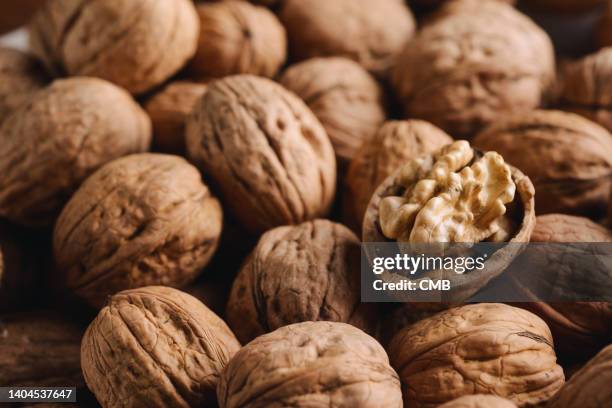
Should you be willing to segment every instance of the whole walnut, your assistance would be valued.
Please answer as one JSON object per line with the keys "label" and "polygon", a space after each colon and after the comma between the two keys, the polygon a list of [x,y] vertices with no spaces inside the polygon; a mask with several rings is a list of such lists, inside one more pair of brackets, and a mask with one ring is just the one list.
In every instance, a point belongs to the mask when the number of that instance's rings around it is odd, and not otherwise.
{"label": "whole walnut", "polygon": [[147,150],[151,140],[151,123],[147,115],[125,91],[103,80],[91,78],[72,78],[53,82],[49,87],[38,92],[1,124],[0,132],[0,215],[17,223],[35,226],[48,226],[52,224],[64,204],[85,178],[107,162],[122,156]]}
{"label": "whole walnut", "polygon": [[424,119],[440,127],[455,137],[470,137],[484,127],[509,114],[529,111],[542,103],[555,75],[555,63],[553,46],[546,33],[529,19],[511,6],[497,1],[460,0],[446,3],[431,20],[405,48],[396,65],[392,77],[395,91],[407,117]]}
{"label": "whole walnut", "polygon": [[523,0],[524,5],[540,9],[551,12],[573,13],[586,11],[593,9],[606,3],[608,0]]}
{"label": "whole walnut", "polygon": [[285,30],[273,13],[265,7],[253,5],[244,1],[231,0],[222,2],[198,5],[197,9],[200,20],[200,31],[198,49],[194,58],[189,65],[190,74],[197,77],[208,78],[215,78],[238,74],[250,74],[268,77],[274,77],[287,58],[287,40]]}
{"label": "whole walnut", "polygon": [[607,407],[612,399],[612,388],[610,384],[612,380],[612,344],[602,350],[577,372],[573,376],[549,402],[546,408],[565,408],[570,407],[593,408]]}
{"label": "whole walnut", "polygon": [[222,211],[217,199],[212,196],[196,168],[177,156],[157,154],[138,154],[113,161],[88,178],[67,204],[56,223],[53,238],[55,260],[66,286],[94,306],[101,307],[108,296],[121,290],[156,284],[180,287],[190,283],[209,261],[216,249],[222,226]]}
{"label": "whole walnut", "polygon": [[383,347],[371,337],[351,325],[335,322],[305,322],[282,327],[271,333],[258,337],[236,353],[223,372],[217,391],[220,408],[277,407],[300,407],[331,406],[341,408],[402,408],[402,399],[399,381],[395,372],[391,367]]}
{"label": "whole walnut", "polygon": [[289,324],[307,321],[334,321],[350,323],[372,333],[375,326],[373,308],[360,304],[360,241],[347,227],[325,220],[315,220],[295,226],[283,226],[270,230],[263,235],[243,266],[234,282],[227,308],[227,320],[241,342],[245,343],[260,335]]}
{"label": "whole walnut", "polygon": [[207,85],[202,83],[182,81],[176,81],[169,84],[149,99],[145,104],[145,108],[151,119],[153,124],[153,145],[155,149],[165,153],[184,155],[186,151],[185,140],[185,130],[187,118],[197,103],[203,96],[207,89]]}
{"label": "whole walnut", "polygon": [[408,120],[404,121],[388,121],[370,138],[366,140],[355,154],[350,164],[346,180],[346,192],[344,200],[347,205],[346,217],[351,224],[356,224],[360,228],[369,202],[377,187],[403,164],[422,155],[430,154],[453,141],[449,135],[435,126],[421,120]]}
{"label": "whole walnut", "polygon": [[279,85],[267,79],[248,75],[229,76],[212,83],[188,120],[187,129],[187,146],[189,155],[215,183],[223,195],[224,202],[244,227],[253,232],[262,232],[275,226],[298,223],[325,215],[329,210],[335,194],[336,164],[332,146],[321,124],[302,101]]}
{"label": "whole walnut", "polygon": [[610,191],[610,176],[612,172],[612,136],[607,130],[588,120],[575,114],[557,111],[532,111],[532,112],[511,116],[501,120],[477,136],[473,142],[475,146],[484,150],[493,150],[499,152],[510,163],[525,172],[534,183],[537,196],[536,207],[538,214],[561,212],[596,217],[605,212]]}
{"label": "whole walnut", "polygon": [[2,386],[21,387],[41,387],[80,386],[84,384],[80,363],[79,352],[83,329],[69,319],[55,312],[38,311],[32,312],[4,315],[0,319],[0,381]]}
{"label": "whole walnut", "polygon": [[295,62],[314,57],[335,56],[346,57],[356,61],[369,71],[383,77],[393,65],[397,56],[416,31],[414,17],[403,0],[284,0],[279,15],[287,30],[291,57]]}
{"label": "whole walnut", "polygon": [[302,98],[321,122],[331,140],[339,163],[345,167],[361,144],[372,137],[385,119],[386,115],[383,89],[367,71],[354,61],[345,58],[334,57],[330,58],[313,58],[289,67],[280,78],[279,83]]}
{"label": "whole walnut", "polygon": [[0,124],[17,108],[24,103],[37,91],[43,88],[47,84],[48,79],[42,66],[37,59],[30,55],[14,49],[0,47]]}
{"label": "whole walnut", "polygon": [[478,394],[474,395],[467,395],[448,402],[439,406],[439,408],[516,408],[517,406],[512,402],[506,399],[493,395]]}
{"label": "whole walnut", "polygon": [[531,406],[546,402],[564,383],[563,369],[557,364],[550,331],[541,319],[525,310],[502,304],[488,304],[482,303],[453,308],[416,323],[395,335],[388,349],[391,362],[398,372],[403,385],[405,404],[414,407],[434,407],[464,395],[477,394],[492,394],[509,399],[520,407]]}
{"label": "whole walnut", "polygon": [[103,78],[120,86],[135,94],[141,94],[162,83],[179,71],[196,52],[199,26],[198,17],[193,3],[188,0],[135,0],[127,1],[105,0],[54,0],[46,3],[33,18],[30,28],[30,40],[32,48],[53,72],[75,76],[91,76]]}
{"label": "whole walnut", "polygon": [[184,407],[215,406],[215,391],[221,372],[230,359],[239,350],[240,345],[227,325],[215,314],[195,298],[178,290],[166,287],[152,286],[120,292],[111,298],[86,331],[81,346],[81,358],[84,376],[88,386],[103,407]]}

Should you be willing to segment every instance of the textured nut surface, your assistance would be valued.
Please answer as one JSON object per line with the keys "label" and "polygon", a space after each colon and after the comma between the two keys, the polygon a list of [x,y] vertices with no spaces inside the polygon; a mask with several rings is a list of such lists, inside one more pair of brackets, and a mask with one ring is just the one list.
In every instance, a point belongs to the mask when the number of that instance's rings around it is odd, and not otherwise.
{"label": "textured nut surface", "polygon": [[91,78],[73,78],[56,81],[38,93],[3,122],[0,131],[0,215],[18,223],[30,225],[50,225],[72,193],[76,190],[83,180],[105,163],[122,156],[147,150],[150,144],[151,126],[148,116],[125,91],[105,81]]}
{"label": "textured nut surface", "polygon": [[533,111],[533,112],[512,116],[500,121],[477,136],[473,142],[475,146],[484,150],[493,150],[499,152],[507,161],[527,174],[535,185],[537,197],[536,207],[539,214],[558,212],[580,214],[591,217],[596,217],[605,211],[610,190],[610,176],[612,172],[612,135],[602,127],[578,115],[556,111]]}
{"label": "textured nut surface", "polygon": [[55,259],[68,287],[93,305],[101,306],[107,296],[124,289],[157,284],[172,286],[182,286],[194,279],[208,262],[215,251],[222,226],[222,213],[220,205],[202,182],[199,172],[181,157],[157,154],[140,154],[125,157],[109,163],[87,179],[65,207],[56,224],[53,239]]}
{"label": "textured nut surface", "polygon": [[385,119],[384,94],[381,87],[377,82],[367,71],[354,61],[344,58],[333,57],[331,58],[313,58],[289,67],[283,74],[279,80],[281,84],[304,100],[308,106],[322,123],[334,147],[338,161],[344,163],[349,161],[363,142],[371,138],[378,129]]}
{"label": "textured nut surface", "polygon": [[287,54],[287,42],[285,30],[273,13],[264,7],[256,6],[244,1],[231,0],[217,3],[197,5],[197,9],[200,20],[200,31],[198,49],[194,58],[189,65],[191,74],[198,77],[213,78],[237,74],[250,74],[268,77],[273,77],[286,60]]}
{"label": "textured nut surface", "polygon": [[160,84],[173,75],[195,54],[197,43],[199,22],[193,3],[188,0],[56,0],[47,2],[36,15],[31,24],[31,46],[52,70],[74,76],[92,76],[106,79],[136,94],[144,92]]}
{"label": "textured nut surface", "polygon": [[181,81],[177,81],[171,83],[148,100],[144,107],[151,118],[153,125],[153,144],[156,149],[165,153],[184,155],[186,150],[185,143],[185,130],[187,118],[207,90],[207,85],[201,83]]}
{"label": "textured nut surface", "polygon": [[515,404],[507,399],[492,395],[477,394],[479,395],[469,395],[461,397],[446,403],[439,406],[439,408],[516,408]]}
{"label": "textured nut surface", "polygon": [[389,365],[385,351],[373,338],[356,328],[345,323],[321,322],[305,322],[283,327],[271,333],[259,337],[241,349],[230,362],[224,371],[217,392],[221,408],[248,407],[306,407],[321,406],[371,408],[398,408],[402,406],[402,398],[397,375]]}
{"label": "textured nut surface", "polygon": [[221,371],[240,346],[231,331],[221,319],[195,298],[175,289],[164,287],[147,287],[120,292],[112,297],[88,328],[82,341],[81,356],[83,371],[88,387],[92,390],[103,407],[176,407],[215,406],[215,391]]}
{"label": "textured nut surface", "polygon": [[348,170],[345,200],[353,208],[348,208],[348,218],[360,225],[371,197],[378,186],[404,163],[423,155],[432,153],[452,142],[452,138],[442,130],[426,122],[418,120],[409,120],[405,121],[388,121],[377,131],[373,137],[365,141],[356,153],[351,162]]}
{"label": "textured nut surface", "polygon": [[262,231],[279,225],[294,224],[325,215],[329,209],[335,193],[336,169],[334,153],[330,141],[320,123],[302,101],[279,85],[267,79],[246,75],[238,75],[213,82],[189,119],[187,127],[187,144],[189,155],[208,176],[212,178],[222,193],[224,202],[245,227],[252,231]]}
{"label": "textured nut surface", "polygon": [[509,399],[520,407],[535,405],[546,401],[562,386],[564,379],[563,370],[557,363],[549,329],[540,318],[524,310],[502,304],[475,304],[451,309],[421,321],[399,332],[393,339],[389,347],[389,354],[392,365],[397,369],[403,385],[405,403],[415,407],[434,407],[458,397],[473,394],[492,394]]}
{"label": "textured nut surface", "polygon": [[383,75],[394,64],[394,60],[415,32],[415,24],[413,16],[402,0],[288,0],[283,2],[279,15],[281,20],[287,29],[291,56],[295,60],[304,60],[312,57],[329,56],[342,56],[355,60],[371,72]]}
{"label": "textured nut surface", "polygon": [[427,120],[447,131],[455,137],[472,135],[483,127],[508,114],[527,111],[539,106],[554,76],[554,55],[552,43],[546,34],[529,19],[509,5],[494,1],[463,0],[458,2],[450,2],[442,7],[437,18],[433,18],[404,50],[397,63],[392,78],[397,95],[404,108],[407,117]]}
{"label": "textured nut surface", "polygon": [[334,321],[350,323],[367,331],[373,328],[373,313],[368,316],[367,311],[373,309],[360,304],[359,268],[360,250],[359,240],[347,227],[325,220],[317,220],[294,226],[278,227],[265,233],[243,266],[234,282],[227,308],[227,320],[239,339],[245,343],[260,335],[289,324],[307,321]]}

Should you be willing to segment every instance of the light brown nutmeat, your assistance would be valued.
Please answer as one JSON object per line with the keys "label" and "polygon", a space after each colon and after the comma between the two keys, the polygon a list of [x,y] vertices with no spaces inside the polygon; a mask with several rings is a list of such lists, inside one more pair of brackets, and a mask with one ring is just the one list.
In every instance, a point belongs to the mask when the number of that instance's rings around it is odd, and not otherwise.
{"label": "light brown nutmeat", "polygon": [[445,4],[423,27],[399,58],[392,75],[393,85],[406,117],[426,120],[442,128],[454,137],[470,137],[486,126],[509,114],[529,111],[539,106],[544,100],[555,77],[555,62],[553,46],[547,34],[528,18],[509,5],[496,1],[463,0]]}
{"label": "light brown nutmeat", "polygon": [[298,407],[330,406],[342,408],[402,408],[402,398],[397,375],[390,365],[383,347],[373,338],[351,325],[335,322],[304,322],[283,327],[271,333],[259,337],[245,346],[237,353],[224,370],[217,391],[220,408]]}
{"label": "light brown nutmeat", "polygon": [[538,214],[557,213],[566,213],[597,217],[605,213],[609,196],[612,171],[612,135],[604,128],[578,115],[566,112],[537,110],[531,112],[507,117],[481,133],[473,140],[474,146],[481,149],[497,151],[511,164],[527,174],[534,183],[537,195],[536,208]]}
{"label": "light brown nutmeat", "polygon": [[53,241],[55,260],[66,286],[95,307],[101,307],[108,296],[125,289],[158,284],[179,287],[189,284],[209,261],[216,249],[222,226],[222,211],[218,200],[212,196],[196,168],[180,157],[160,154],[139,154],[118,159],[101,168],[86,181],[66,205],[55,226]]}
{"label": "light brown nutmeat", "polygon": [[239,349],[240,345],[227,325],[215,314],[195,298],[178,290],[166,287],[153,286],[124,291],[112,297],[86,331],[81,346],[81,357],[84,376],[88,386],[96,396],[103,408],[154,407],[186,408],[200,406],[216,406],[215,391],[221,372],[230,359]]}
{"label": "light brown nutmeat", "polygon": [[334,147],[339,164],[346,166],[362,143],[372,138],[375,133],[386,118],[385,97],[382,87],[368,72],[357,63],[346,58],[333,57],[329,58],[313,58],[291,66],[284,72],[279,80],[281,84],[304,100],[323,125]]}
{"label": "light brown nutmeat", "polygon": [[219,78],[230,75],[243,74],[250,74],[267,77],[274,77],[287,58],[287,41],[285,29],[271,11],[264,7],[254,5],[244,1],[231,0],[215,3],[196,5],[200,21],[200,30],[198,48],[195,56],[189,64],[189,72],[191,76],[199,78]]}
{"label": "light brown nutmeat", "polygon": [[333,149],[325,130],[315,116],[301,100],[281,86],[268,79],[247,75],[229,77],[213,82],[189,119],[187,127],[187,144],[189,156],[216,185],[221,192],[223,201],[245,228],[253,232],[261,232],[280,225],[294,224],[327,215],[334,197],[336,178],[336,164]]}
{"label": "light brown nutmeat", "polygon": [[151,120],[128,93],[108,82],[93,78],[71,78],[63,80],[57,80],[31,98],[2,123],[0,132],[0,215],[14,222],[30,226],[50,226],[71,195],[88,176],[101,166],[118,157],[148,150],[151,139]]}
{"label": "light brown nutmeat", "polygon": [[290,54],[293,61],[299,61],[313,57],[342,56],[356,61],[369,71],[379,76],[385,76],[393,65],[397,56],[403,49],[415,32],[415,22],[412,14],[403,0],[287,0],[282,2],[279,14],[280,19],[287,29],[290,47]]}
{"label": "light brown nutmeat", "polygon": [[546,402],[564,383],[563,369],[557,364],[550,330],[540,318],[524,310],[503,304],[488,304],[482,303],[453,308],[418,322],[395,335],[388,349],[391,362],[398,372],[403,385],[405,405],[413,407],[435,407],[463,395],[480,394],[492,394],[509,399],[520,407],[532,406]]}
{"label": "light brown nutmeat", "polygon": [[325,220],[316,220],[295,226],[283,226],[270,230],[263,235],[243,266],[234,282],[227,308],[227,320],[241,342],[245,343],[260,335],[289,324],[307,321],[333,321],[350,323],[372,334],[375,330],[375,309],[370,305],[360,304],[360,244],[358,238],[347,228],[342,225]]}
{"label": "light brown nutmeat", "polygon": [[199,26],[198,17],[193,3],[188,0],[56,0],[47,2],[35,16],[30,25],[30,39],[32,48],[37,55],[41,57],[51,71],[72,76],[91,76],[103,78],[120,86],[135,94],[141,94],[162,83],[180,70],[196,52]]}
{"label": "light brown nutmeat", "polygon": [[502,398],[494,395],[479,394],[475,395],[469,395],[461,397],[446,403],[439,406],[439,408],[516,408],[517,406],[512,402],[504,398]]}

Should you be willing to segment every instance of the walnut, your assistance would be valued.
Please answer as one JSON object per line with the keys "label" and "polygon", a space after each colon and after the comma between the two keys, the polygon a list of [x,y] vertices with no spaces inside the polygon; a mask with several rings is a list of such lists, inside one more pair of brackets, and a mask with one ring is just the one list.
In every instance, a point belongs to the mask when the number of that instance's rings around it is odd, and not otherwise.
{"label": "walnut", "polygon": [[177,156],[154,154],[139,154],[112,161],[88,178],[67,204],[56,223],[53,239],[55,259],[67,287],[94,306],[100,307],[108,296],[120,290],[155,284],[181,287],[192,281],[209,261],[216,248],[222,226],[222,211],[217,199],[212,196],[196,168]]}
{"label": "walnut", "polygon": [[48,80],[44,71],[38,60],[30,55],[14,49],[0,47],[0,124],[17,108],[23,104],[37,91],[41,89],[47,84]]}
{"label": "walnut", "polygon": [[303,102],[279,85],[267,79],[246,75],[226,77],[212,83],[204,97],[196,107],[187,124],[187,145],[189,155],[218,186],[224,198],[224,202],[243,226],[253,232],[260,232],[279,225],[294,224],[325,215],[329,211],[335,193],[336,165],[332,146],[321,124]]}
{"label": "walnut", "polygon": [[512,402],[504,398],[493,395],[475,394],[477,395],[467,395],[448,402],[439,406],[439,408],[516,408],[516,405]]}
{"label": "walnut", "polygon": [[32,20],[30,31],[31,46],[53,72],[75,76],[91,76],[103,78],[123,87],[134,94],[141,94],[162,83],[180,70],[196,51],[199,22],[193,3],[188,0],[140,0],[124,1],[102,0],[56,0],[47,2]]}
{"label": "walnut", "polygon": [[279,15],[288,32],[291,58],[298,61],[314,57],[333,56],[342,56],[357,61],[368,70],[378,75],[385,75],[394,63],[397,56],[415,32],[415,19],[402,0],[287,0],[282,2]]}
{"label": "walnut", "polygon": [[176,289],[154,286],[120,292],[112,297],[88,328],[83,338],[81,349],[83,372],[87,384],[103,407],[176,407],[215,406],[215,391],[221,372],[229,360],[239,349],[240,345],[226,324],[215,314],[195,298]]}
{"label": "walnut", "polygon": [[429,154],[452,142],[452,138],[442,130],[426,122],[418,120],[409,120],[405,121],[388,121],[376,132],[374,136],[365,141],[353,157],[348,170],[346,192],[344,201],[348,204],[346,217],[351,224],[356,223],[360,226],[372,194],[380,184],[404,163],[425,154]]}
{"label": "walnut", "polygon": [[525,172],[534,183],[537,194],[537,212],[541,214],[559,212],[585,215],[591,217],[596,217],[605,212],[610,189],[610,177],[612,166],[612,137],[608,131],[594,123],[575,114],[555,111],[535,111],[503,119],[480,134],[473,141],[474,145],[484,150],[496,150],[511,164]]}
{"label": "walnut", "polygon": [[189,66],[190,72],[193,76],[207,78],[216,78],[236,74],[250,74],[268,77],[274,77],[286,60],[287,48],[286,32],[274,14],[268,9],[242,1],[226,1],[218,3],[201,4],[197,6],[200,22],[200,31],[198,49],[196,54]]}
{"label": "walnut", "polygon": [[385,119],[384,93],[382,88],[372,76],[356,62],[345,58],[334,57],[332,58],[315,58],[290,66],[279,79],[281,84],[304,100],[323,125],[334,147],[338,162],[345,166],[354,155],[358,147],[373,136]]}
{"label": "walnut", "polygon": [[463,0],[450,2],[441,8],[438,15],[425,25],[414,40],[405,48],[396,65],[392,78],[396,92],[407,117],[425,119],[447,131],[454,136],[469,137],[485,126],[511,113],[528,111],[540,105],[554,78],[555,68],[553,46],[547,35],[529,19],[509,5],[496,1]]}
{"label": "walnut", "polygon": [[0,134],[0,215],[17,223],[35,226],[50,226],[64,204],[85,178],[102,165],[120,156],[145,151],[150,144],[151,126],[148,116],[125,91],[105,81],[91,78],[74,78],[54,81],[50,86],[37,93],[3,122]]}
{"label": "walnut", "polygon": [[169,84],[149,99],[145,105],[145,109],[151,118],[153,123],[153,144],[155,148],[161,152],[175,154],[184,155],[186,150],[185,143],[185,127],[187,118],[197,103],[203,96],[207,89],[207,85],[202,83],[181,81],[177,81]]}
{"label": "walnut", "polygon": [[601,350],[601,351],[576,373],[572,377],[549,402],[546,408],[563,408],[570,407],[593,408],[606,407],[612,399],[612,387],[609,386],[612,379],[612,344]]}
{"label": "walnut", "polygon": [[551,12],[555,12],[572,13],[588,11],[604,4],[608,1],[606,0],[524,0],[523,2],[525,6],[527,6]]}
{"label": "walnut", "polygon": [[79,349],[83,330],[76,324],[56,313],[36,311],[32,312],[5,315],[0,318],[0,379],[2,379],[2,386],[21,387],[79,386],[84,384],[80,366]]}
{"label": "walnut", "polygon": [[557,363],[549,329],[540,318],[524,310],[502,304],[474,304],[451,309],[440,313],[404,329],[395,335],[388,349],[391,362],[398,372],[403,385],[405,403],[413,407],[434,407],[464,395],[477,394],[491,394],[507,398],[520,407],[531,406],[545,402],[561,387],[564,381],[563,370]]}
{"label": "walnut", "polygon": [[292,323],[320,320],[346,322],[371,332],[374,327],[373,308],[360,304],[360,241],[347,227],[325,220],[316,220],[295,226],[278,227],[265,233],[241,269],[234,283],[227,308],[227,320],[241,342],[245,343],[262,334]]}
{"label": "walnut", "polygon": [[304,322],[283,327],[271,333],[259,337],[245,346],[237,353],[224,370],[217,391],[220,408],[251,407],[307,407],[322,406],[347,407],[402,408],[402,398],[397,375],[389,365],[385,351],[375,340],[358,329],[347,324],[334,322]]}

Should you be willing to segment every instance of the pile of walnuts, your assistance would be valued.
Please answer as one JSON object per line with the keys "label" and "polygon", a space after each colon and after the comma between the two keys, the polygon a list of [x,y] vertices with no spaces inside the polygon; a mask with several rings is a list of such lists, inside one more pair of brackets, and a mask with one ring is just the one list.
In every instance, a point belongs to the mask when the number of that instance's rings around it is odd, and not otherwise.
{"label": "pile of walnuts", "polygon": [[[612,243],[612,47],[612,6],[598,0],[201,0],[42,0],[28,23],[29,50],[0,47],[0,386],[77,387],[77,407],[172,407],[521,408],[525,407],[592,408],[612,405],[612,302],[464,303],[504,273],[523,247],[509,243]],[[384,242],[403,248],[416,244],[499,243],[482,270],[452,277],[456,294],[437,303],[378,304],[362,302],[361,265],[371,255],[360,244]],[[594,21],[585,47],[595,53],[567,57],[545,29],[520,10],[532,10],[539,20]],[[561,283],[577,277],[603,276],[596,292],[610,298],[612,270],[574,267],[552,258],[540,268],[543,276]],[[21,18],[32,2],[14,2],[0,13]]]}

